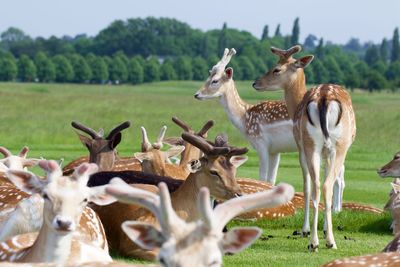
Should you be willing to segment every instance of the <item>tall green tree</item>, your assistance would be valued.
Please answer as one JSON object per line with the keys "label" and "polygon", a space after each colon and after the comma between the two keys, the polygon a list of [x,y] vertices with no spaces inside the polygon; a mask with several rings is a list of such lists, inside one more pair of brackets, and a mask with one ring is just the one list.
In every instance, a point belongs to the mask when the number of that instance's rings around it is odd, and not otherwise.
{"label": "tall green tree", "polygon": [[145,63],[144,68],[144,81],[147,82],[155,82],[160,80],[160,65],[157,59],[153,57],[152,57]]}
{"label": "tall green tree", "polygon": [[389,55],[389,49],[388,42],[386,38],[384,38],[381,43],[380,48],[380,58],[386,63],[388,61]]}
{"label": "tall green tree", "polygon": [[393,62],[389,65],[389,66],[385,74],[385,76],[387,79],[391,84],[392,88],[396,88],[395,87],[399,88],[400,86],[400,60],[397,61]]}
{"label": "tall green tree", "polygon": [[315,50],[315,55],[317,58],[322,60],[324,57],[324,41],[322,37],[321,39],[320,37],[319,42]]}
{"label": "tall green tree", "polygon": [[263,29],[262,36],[261,35],[261,40],[265,40],[269,39],[269,26],[267,25],[265,25]]}
{"label": "tall green tree", "polygon": [[110,67],[109,65],[109,72],[110,78],[114,83],[119,84],[127,81],[128,77],[128,71],[123,59],[119,56],[114,56],[112,59],[112,63]]}
{"label": "tall green tree", "polygon": [[328,56],[324,58],[323,63],[323,64],[328,72],[328,82],[331,83],[342,84],[344,79],[343,74],[338,64],[333,56]]}
{"label": "tall green tree", "polygon": [[18,63],[18,77],[21,81],[28,82],[34,81],[34,80],[36,77],[36,67],[31,59],[26,55],[23,55],[19,58]]}
{"label": "tall green tree", "polygon": [[108,66],[104,59],[103,58],[99,56],[95,56],[94,54],[88,54],[86,58],[87,63],[89,67],[91,70],[92,75],[91,76],[91,81],[95,83],[103,83],[107,81],[109,77]]}
{"label": "tall green tree", "polygon": [[392,49],[391,58],[391,62],[396,62],[394,61],[400,60],[400,55],[399,30],[397,27],[394,31],[392,42]]}
{"label": "tall green tree", "polygon": [[223,25],[222,29],[219,34],[218,39],[218,45],[217,47],[218,51],[224,51],[224,49],[228,47],[228,33],[226,21]]}
{"label": "tall green tree", "polygon": [[46,54],[42,52],[38,52],[35,57],[34,60],[35,65],[37,69],[37,78],[38,78],[40,82],[50,82],[55,80],[56,76],[56,70],[54,65],[50,59],[48,58]]}
{"label": "tall green tree", "polygon": [[370,70],[367,79],[367,88],[370,92],[376,90],[380,90],[388,87],[388,84],[384,76],[379,73],[378,71],[374,70]]}
{"label": "tall green tree", "polygon": [[16,60],[12,54],[8,53],[0,57],[0,80],[3,81],[12,81],[16,79],[18,71]]}
{"label": "tall green tree", "polygon": [[315,83],[319,83],[319,84],[323,83],[327,83],[329,79],[329,73],[323,64],[322,61],[317,58],[313,60],[313,67],[314,77]]}
{"label": "tall green tree", "polygon": [[193,80],[197,80],[202,81],[208,78],[208,66],[206,61],[201,57],[195,57],[192,62]]}
{"label": "tall green tree", "polygon": [[176,72],[178,80],[192,80],[193,76],[192,65],[190,58],[183,56],[181,57],[179,57],[174,63],[174,68]]}
{"label": "tall green tree", "polygon": [[142,66],[137,58],[132,58],[129,63],[128,68],[129,77],[129,81],[134,84],[138,84],[143,83],[144,79],[144,70]]}
{"label": "tall green tree", "polygon": [[298,44],[299,44],[300,28],[299,22],[299,18],[297,17],[294,22],[293,28],[292,31],[291,40],[291,44],[292,46]]}
{"label": "tall green tree", "polygon": [[74,70],[70,62],[65,56],[61,55],[56,55],[52,60],[56,70],[56,81],[59,82],[69,82],[73,81],[74,75]]}
{"label": "tall green tree", "polygon": [[281,37],[282,35],[280,29],[280,24],[278,24],[275,31],[274,36],[275,37]]}
{"label": "tall green tree", "polygon": [[70,61],[72,66],[74,70],[74,77],[73,81],[77,83],[81,83],[88,82],[91,80],[92,74],[91,69],[87,63],[85,59],[85,58],[78,54],[74,54],[70,56]]}
{"label": "tall green tree", "polygon": [[242,80],[254,80],[254,79],[256,75],[254,66],[248,57],[244,56],[239,56],[238,59],[239,63],[241,67],[242,75],[241,75]]}
{"label": "tall green tree", "polygon": [[171,80],[177,80],[177,75],[175,71],[173,61],[170,59],[166,59],[163,63],[160,68],[160,78],[162,81]]}
{"label": "tall green tree", "polygon": [[368,65],[372,65],[379,61],[380,59],[379,52],[377,46],[373,45],[371,45],[367,50],[365,56],[365,61]]}

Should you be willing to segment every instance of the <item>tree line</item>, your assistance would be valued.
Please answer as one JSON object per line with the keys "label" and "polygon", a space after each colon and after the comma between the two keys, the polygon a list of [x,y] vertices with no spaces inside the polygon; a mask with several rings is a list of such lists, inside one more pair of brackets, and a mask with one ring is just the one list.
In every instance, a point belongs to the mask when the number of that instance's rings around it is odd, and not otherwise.
{"label": "tree line", "polygon": [[[21,81],[93,83],[105,83],[105,82],[138,84],[163,80],[203,80],[207,78],[209,69],[217,63],[225,47],[235,47],[239,54],[233,58],[230,64],[234,71],[236,80],[253,80],[264,72],[276,62],[276,58],[268,51],[271,46],[287,48],[295,44],[299,44],[300,27],[299,18],[295,19],[291,33],[286,35],[281,33],[280,24],[271,35],[267,24],[264,28],[260,39],[247,32],[229,28],[225,23],[222,28],[203,32],[174,19],[149,17],[144,19],[117,20],[93,37],[82,34],[74,37],[66,36],[60,38],[53,36],[46,39],[41,37],[33,38],[16,28],[9,28],[0,35],[0,81]],[[316,56],[314,61],[306,70],[307,83],[334,83],[343,84],[350,88],[361,88],[371,90],[390,88],[394,90],[400,88],[400,55],[399,32],[397,27],[390,40],[384,38],[380,44],[368,43],[361,44],[355,37],[343,45],[333,44],[310,34],[304,39],[302,54],[312,53]]]}

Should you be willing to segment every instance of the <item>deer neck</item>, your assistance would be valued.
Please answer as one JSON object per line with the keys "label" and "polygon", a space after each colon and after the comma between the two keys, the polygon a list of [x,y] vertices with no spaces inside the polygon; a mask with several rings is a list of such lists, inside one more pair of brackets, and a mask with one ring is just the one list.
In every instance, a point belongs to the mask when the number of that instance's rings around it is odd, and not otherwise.
{"label": "deer neck", "polygon": [[62,264],[66,262],[70,254],[71,250],[71,245],[73,234],[73,232],[64,235],[58,234],[52,229],[49,228],[46,223],[43,223],[42,227],[36,240],[28,252],[24,255],[23,260],[25,262],[54,262],[58,264]]}
{"label": "deer neck", "polygon": [[285,100],[290,118],[293,120],[297,108],[303,99],[306,92],[307,91],[306,86],[304,71],[302,69],[298,69],[295,75],[294,74],[290,80],[285,84],[284,85],[284,92]]}
{"label": "deer neck", "polygon": [[192,221],[196,219],[198,214],[197,207],[197,198],[201,187],[198,182],[200,178],[198,173],[191,173],[188,177],[183,183],[176,191],[171,194],[171,201],[174,209],[178,215],[182,218],[187,221]]}
{"label": "deer neck", "polygon": [[229,118],[234,125],[238,128],[243,131],[245,130],[245,115],[246,111],[251,105],[243,101],[240,97],[236,88],[234,81],[230,80],[224,85],[226,88],[220,99],[220,101],[224,108]]}

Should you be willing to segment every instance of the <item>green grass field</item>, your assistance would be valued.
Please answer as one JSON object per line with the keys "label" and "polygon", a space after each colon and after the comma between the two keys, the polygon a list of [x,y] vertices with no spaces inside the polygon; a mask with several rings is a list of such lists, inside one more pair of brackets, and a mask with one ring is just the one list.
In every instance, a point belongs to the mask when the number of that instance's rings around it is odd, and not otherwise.
{"label": "green grass field", "polygon": [[[214,119],[216,123],[210,132],[210,138],[221,132],[227,133],[231,144],[237,146],[248,146],[247,142],[231,124],[217,100],[200,101],[193,99],[193,94],[202,84],[197,82],[165,82],[136,86],[108,86],[0,83],[0,144],[15,152],[25,144],[31,148],[30,156],[54,159],[64,158],[66,162],[88,153],[79,141],[70,124],[71,120],[77,120],[96,129],[104,127],[106,131],[123,121],[132,120],[133,126],[123,132],[123,139],[118,148],[121,155],[128,156],[139,150],[140,138],[140,126],[146,126],[150,138],[156,137],[162,124],[168,126],[167,136],[177,136],[181,130],[171,122],[171,117],[175,115],[190,123],[195,128],[199,128],[207,119]],[[293,217],[274,221],[264,221],[255,223],[264,229],[264,237],[247,250],[235,256],[226,256],[224,260],[225,266],[318,266],[332,259],[347,256],[381,251],[392,238],[389,228],[390,215],[386,214],[381,216],[352,212],[345,212],[334,216],[335,237],[339,249],[335,251],[324,249],[325,243],[322,239],[319,253],[310,253],[306,250],[308,239],[291,237],[292,231],[301,229],[302,217],[300,213]],[[390,181],[377,178],[376,169],[389,161],[398,149],[399,135],[396,125],[400,125],[400,95],[385,93],[374,94],[362,93],[352,94],[357,120],[357,138],[349,152],[346,163],[346,178],[345,201],[353,201],[370,204],[382,208],[387,199],[390,188]],[[296,153],[283,154],[277,180],[292,184],[298,192],[302,190],[301,172]],[[258,93],[250,87],[250,82],[237,83],[242,98],[251,103],[267,99],[282,99],[282,93]],[[248,162],[239,168],[239,176],[258,178],[258,160],[254,150],[250,149]],[[230,226],[254,223],[232,222]],[[338,226],[344,227],[342,231],[336,230]]]}

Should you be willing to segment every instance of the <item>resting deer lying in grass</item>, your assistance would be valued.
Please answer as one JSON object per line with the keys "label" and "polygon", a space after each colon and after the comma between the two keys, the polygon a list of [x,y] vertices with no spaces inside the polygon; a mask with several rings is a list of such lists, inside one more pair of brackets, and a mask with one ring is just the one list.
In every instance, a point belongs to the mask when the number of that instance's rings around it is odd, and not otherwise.
{"label": "resting deer lying in grass", "polygon": [[336,249],[336,244],[333,235],[331,211],[332,211],[332,200],[334,184],[343,168],[347,152],[355,137],[356,131],[355,118],[350,95],[340,85],[324,84],[314,87],[307,92],[304,72],[304,68],[313,60],[313,56],[306,56],[296,60],[291,56],[300,51],[301,46],[295,46],[287,50],[271,48],[272,53],[279,56],[279,62],[266,74],[253,83],[253,87],[259,91],[269,91],[283,88],[289,114],[293,121],[293,133],[300,152],[300,163],[303,171],[305,203],[305,217],[302,231],[306,234],[309,230],[309,212],[310,180],[312,184],[312,196],[314,212],[311,240],[309,247],[311,251],[317,250],[319,243],[317,232],[318,218],[318,208],[320,200],[320,164],[322,159],[326,157],[325,180],[323,188],[325,201],[325,224],[327,247]]}
{"label": "resting deer lying in grass", "polygon": [[107,193],[115,197],[122,202],[140,205],[151,211],[159,222],[159,227],[145,222],[127,221],[122,224],[123,229],[132,241],[144,249],[149,250],[159,249],[157,258],[161,265],[170,267],[181,266],[204,267],[215,267],[222,266],[222,256],[226,253],[238,253],[251,245],[261,234],[261,229],[254,227],[240,227],[232,228],[228,233],[221,233],[224,226],[232,219],[239,214],[256,209],[276,207],[289,201],[293,197],[294,191],[290,185],[281,184],[270,191],[258,193],[232,199],[218,206],[213,210],[210,204],[210,194],[208,188],[201,188],[197,196],[197,207],[199,218],[190,222],[184,221],[174,205],[174,199],[169,193],[167,187],[162,182],[159,186],[159,195],[133,188],[116,178],[106,189]]}
{"label": "resting deer lying in grass", "polygon": [[167,127],[163,126],[155,143],[151,144],[147,135],[147,130],[143,127],[141,127],[142,136],[141,151],[134,154],[136,159],[141,162],[142,170],[143,172],[150,173],[162,176],[167,176],[178,179],[183,179],[187,177],[188,173],[190,173],[189,167],[186,165],[182,167],[173,164],[169,164],[169,158],[177,156],[183,152],[185,148],[184,146],[173,146],[166,151],[162,151],[163,145],[163,141]]}
{"label": "resting deer lying in grass", "polygon": [[[80,224],[82,214],[88,202],[93,201],[98,205],[107,204],[115,200],[105,195],[104,191],[104,187],[94,187],[90,188],[86,185],[90,174],[96,172],[98,168],[95,164],[84,163],[77,168],[71,177],[62,176],[62,171],[56,161],[39,161],[39,166],[46,171],[46,178],[43,179],[29,172],[8,170],[8,175],[16,184],[20,184],[24,189],[33,193],[41,194],[44,200],[43,215],[43,223],[38,234],[34,233],[15,236],[7,241],[0,243],[0,259],[4,261],[21,262],[53,262],[63,266],[66,262],[77,264],[94,260],[102,262],[110,262],[111,258],[108,253],[107,244],[105,250],[95,245],[81,232],[76,231]],[[102,235],[103,229],[99,221],[98,224],[91,226],[92,231],[97,231],[96,235]],[[93,224],[93,220],[86,223]]]}
{"label": "resting deer lying in grass", "polygon": [[[132,264],[121,262],[109,262],[105,263],[95,262],[88,262],[90,263],[85,263],[77,265],[75,264],[66,264],[62,266],[65,267],[158,267],[161,265],[150,265]],[[52,263],[23,263],[25,264],[17,263],[9,263],[11,262],[1,263],[0,261],[0,267],[60,267],[59,265]]]}
{"label": "resting deer lying in grass", "polygon": [[338,259],[325,264],[320,267],[360,267],[369,266],[374,267],[372,266],[381,267],[395,267],[400,266],[400,256],[398,252],[392,252],[388,253],[381,253],[364,255],[360,256],[356,256],[342,259]]}
{"label": "resting deer lying in grass", "polygon": [[[198,209],[196,205],[196,201],[201,187],[205,186],[209,188],[212,196],[218,199],[226,200],[240,195],[241,191],[235,179],[236,169],[248,159],[244,155],[248,149],[243,149],[227,147],[216,147],[210,144],[204,139],[189,133],[183,133],[182,137],[185,141],[190,143],[200,149],[205,155],[201,158],[192,162],[191,166],[195,169],[176,191],[171,194],[172,201],[172,205],[179,216],[186,221],[192,221],[198,219]],[[95,207],[96,212],[98,213],[104,225],[109,242],[111,248],[126,256],[130,256],[148,259],[154,259],[156,254],[154,251],[144,251],[133,244],[120,228],[121,223],[127,220],[134,220],[157,225],[156,219],[148,212],[133,205],[129,205],[120,203],[113,203],[112,205],[100,207]]]}
{"label": "resting deer lying in grass", "polygon": [[72,122],[71,125],[76,129],[88,134],[90,138],[84,135],[77,133],[82,143],[89,151],[89,156],[81,157],[71,162],[62,169],[65,175],[71,174],[74,170],[74,168],[85,162],[96,163],[99,167],[99,171],[116,171],[137,170],[141,170],[139,161],[132,157],[119,157],[116,150],[116,146],[120,143],[122,136],[121,131],[129,127],[130,127],[130,122],[126,121],[112,129],[109,134],[105,137],[102,129],[98,132],[78,122]]}

